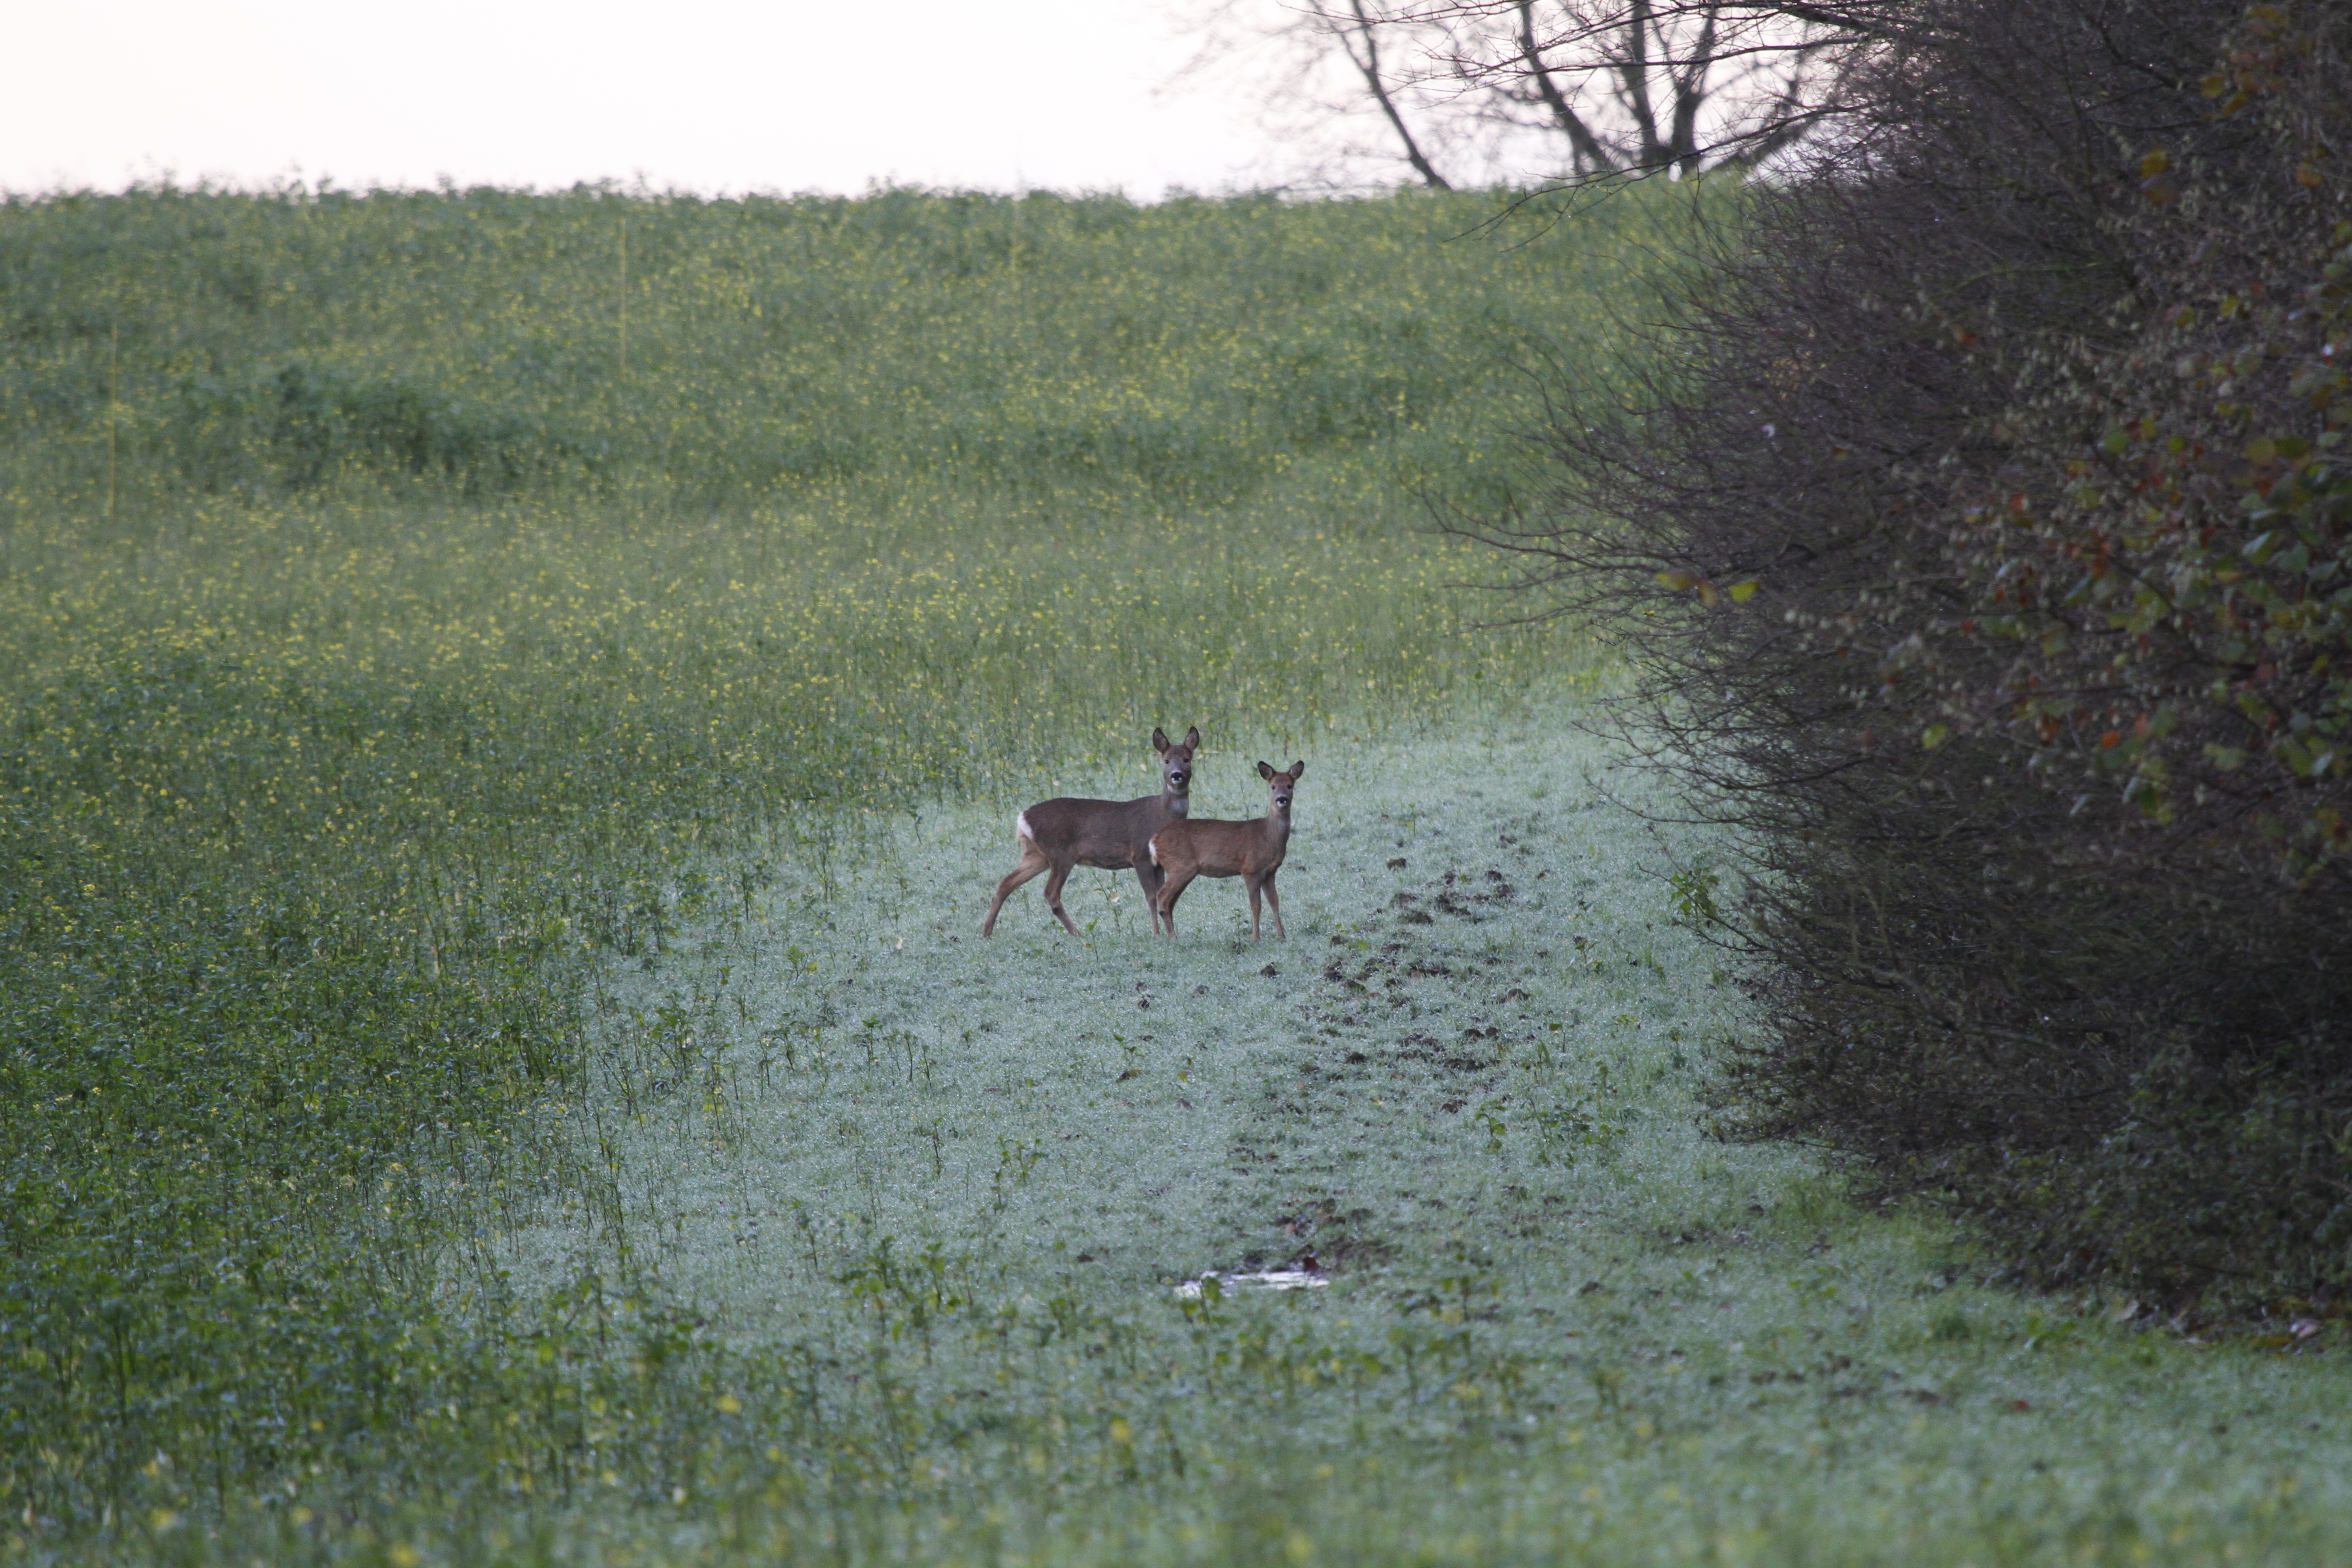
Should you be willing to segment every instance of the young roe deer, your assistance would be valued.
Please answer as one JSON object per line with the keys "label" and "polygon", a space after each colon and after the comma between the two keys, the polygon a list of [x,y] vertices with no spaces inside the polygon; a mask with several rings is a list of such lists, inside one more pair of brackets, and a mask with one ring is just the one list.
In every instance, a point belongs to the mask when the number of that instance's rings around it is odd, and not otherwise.
{"label": "young roe deer", "polygon": [[1073,936],[1081,934],[1062,906],[1060,891],[1075,865],[1110,869],[1133,869],[1140,884],[1156,933],[1160,915],[1155,900],[1162,877],[1150,858],[1151,836],[1187,815],[1192,757],[1201,741],[1196,726],[1176,745],[1156,727],[1151,741],[1160,756],[1163,784],[1161,794],[1120,803],[1063,796],[1034,805],[1016,816],[1015,829],[1021,861],[999,883],[981,935],[991,936],[1002,906],[1014,890],[1041,873],[1051,872],[1044,892],[1048,909]]}
{"label": "young roe deer", "polygon": [[1269,806],[1264,818],[1248,821],[1179,821],[1160,829],[1150,841],[1150,858],[1165,878],[1158,894],[1157,911],[1169,937],[1174,936],[1173,908],[1185,889],[1196,876],[1244,877],[1250,900],[1253,940],[1259,940],[1260,892],[1272,910],[1277,940],[1286,938],[1274,877],[1284,862],[1291,827],[1290,814],[1296,783],[1303,773],[1303,760],[1280,773],[1260,760],[1257,772],[1269,783]]}

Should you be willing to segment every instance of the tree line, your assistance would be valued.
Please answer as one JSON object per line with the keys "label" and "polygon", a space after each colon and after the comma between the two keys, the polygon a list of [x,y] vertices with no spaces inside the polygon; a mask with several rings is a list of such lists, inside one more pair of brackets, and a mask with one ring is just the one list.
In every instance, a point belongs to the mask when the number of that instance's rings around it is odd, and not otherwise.
{"label": "tree line", "polygon": [[1799,1140],[1833,1152],[1874,1194],[1926,1196],[1969,1218],[2021,1278],[2105,1281],[2178,1306],[2324,1299],[2352,1273],[2352,478],[2343,444],[2352,416],[2352,212],[2345,196],[2352,16],[2337,6],[2192,0],[1904,0],[1824,5],[1591,0],[1398,5],[1321,0],[1297,22],[1342,53],[1423,179],[1445,177],[1432,149],[1475,140],[1420,134],[1410,107],[1552,133],[1537,184],[1559,192],[1643,174],[1744,169],[1747,198],[1609,396],[1565,395],[1540,439],[1539,481],[1507,503],[1446,506],[1446,525],[1516,553],[1526,590],[1609,630],[1640,679],[1611,718],[1741,850],[1706,901],[1719,938],[1746,952],[1759,1015],[1717,1085],[1726,1135]]}

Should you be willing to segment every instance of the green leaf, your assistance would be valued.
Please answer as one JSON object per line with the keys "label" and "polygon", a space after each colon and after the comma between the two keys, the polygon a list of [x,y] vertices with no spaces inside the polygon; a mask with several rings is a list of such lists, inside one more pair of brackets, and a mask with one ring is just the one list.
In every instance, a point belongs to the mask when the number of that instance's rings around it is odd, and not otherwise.
{"label": "green leaf", "polygon": [[1923,749],[1933,750],[1941,746],[1949,737],[1948,726],[1941,721],[1930,726],[1921,733],[1920,743]]}
{"label": "green leaf", "polygon": [[1731,584],[1727,590],[1729,595],[1735,603],[1744,603],[1753,596],[1759,587],[1759,584],[1752,580]]}

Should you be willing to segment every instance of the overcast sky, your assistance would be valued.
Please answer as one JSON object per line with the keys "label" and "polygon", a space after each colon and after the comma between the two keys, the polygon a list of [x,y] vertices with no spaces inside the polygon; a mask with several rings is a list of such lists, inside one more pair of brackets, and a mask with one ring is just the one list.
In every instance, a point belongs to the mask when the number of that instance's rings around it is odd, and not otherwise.
{"label": "overcast sky", "polygon": [[1170,95],[1160,91],[1190,52],[1151,0],[898,0],[898,4],[709,0],[626,5],[609,0],[14,0],[7,17],[8,83],[0,95],[0,190],[109,189],[163,176],[255,185],[290,176],[352,186],[489,183],[548,187],[606,178],[706,191],[858,191],[876,181],[983,188],[1119,188],[1146,200],[1176,184],[1206,191],[1266,181],[1286,165],[1243,98],[1213,86]]}

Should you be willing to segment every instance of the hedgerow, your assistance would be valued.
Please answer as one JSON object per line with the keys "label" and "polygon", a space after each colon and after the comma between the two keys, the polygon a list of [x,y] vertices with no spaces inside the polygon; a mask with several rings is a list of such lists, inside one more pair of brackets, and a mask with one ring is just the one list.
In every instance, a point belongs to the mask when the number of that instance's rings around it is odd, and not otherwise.
{"label": "hedgerow", "polygon": [[1928,2],[1857,10],[1882,47],[1837,135],[1795,179],[1751,191],[1753,226],[1724,241],[1714,283],[1682,298],[1664,363],[1630,410],[1575,399],[1549,441],[1562,478],[1548,515],[1460,518],[1459,526],[1528,553],[1532,580],[1612,612],[1646,680],[1626,719],[1706,813],[1744,830],[1744,897],[1723,933],[1749,948],[1767,1018],[1722,1083],[1727,1133],[1811,1140],[1845,1153],[1876,1189],[1934,1194],[1969,1216],[2021,1269],[2045,1279],[2098,1275],[2169,1296],[2275,1300],[2352,1278],[2352,920],[2345,659],[2352,509],[2343,359],[2352,239],[2339,157],[2347,132],[2346,19],[2329,7]]}

